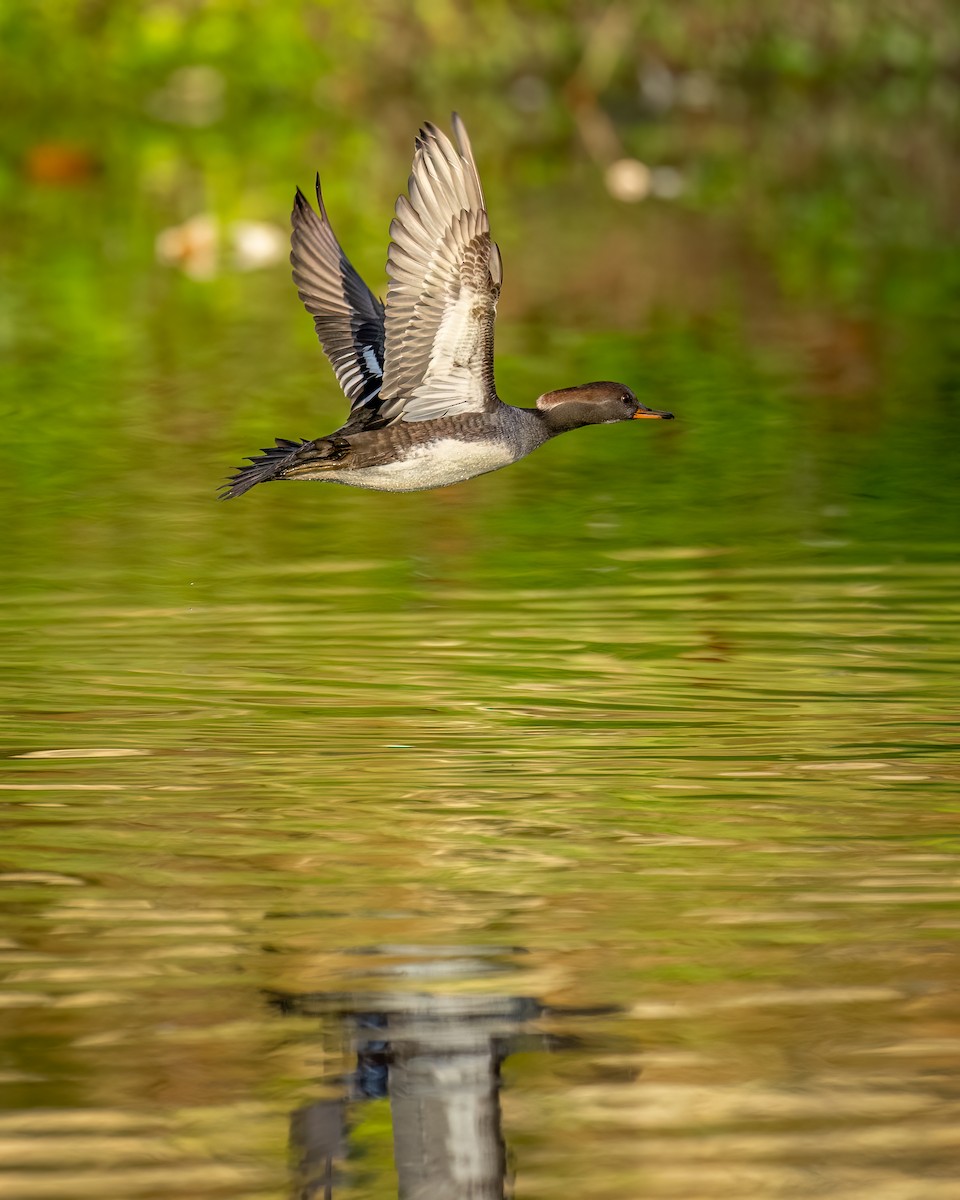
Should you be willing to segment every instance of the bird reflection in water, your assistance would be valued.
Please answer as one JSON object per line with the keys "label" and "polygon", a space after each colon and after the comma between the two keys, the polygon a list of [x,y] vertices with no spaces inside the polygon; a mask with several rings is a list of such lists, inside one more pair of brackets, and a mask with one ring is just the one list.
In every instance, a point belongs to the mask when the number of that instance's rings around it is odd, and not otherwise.
{"label": "bird reflection in water", "polygon": [[[550,1011],[531,997],[499,995],[457,995],[402,992],[358,993],[271,994],[271,1002],[283,1015],[316,1016],[325,1022],[338,1021],[356,1056],[356,1069],[346,1078],[340,1098],[315,1101],[291,1114],[291,1136],[297,1175],[293,1195],[299,1200],[335,1200],[338,1180],[335,1164],[349,1156],[348,1106],[389,1096],[399,1194],[404,1200],[501,1200],[511,1194],[499,1103],[500,1067],[505,1058],[518,1050],[555,1049],[560,1040],[536,1029],[535,1021]],[[414,947],[377,947],[364,953],[404,958],[403,975],[437,977],[438,956],[443,956],[444,976],[489,974],[496,958],[517,951]]]}

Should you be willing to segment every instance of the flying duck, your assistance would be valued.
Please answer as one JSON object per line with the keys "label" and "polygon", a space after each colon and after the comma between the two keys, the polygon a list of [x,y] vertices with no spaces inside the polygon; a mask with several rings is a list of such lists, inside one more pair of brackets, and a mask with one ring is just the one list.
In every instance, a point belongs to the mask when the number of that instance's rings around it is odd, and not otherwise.
{"label": "flying duck", "polygon": [[313,440],[280,440],[238,470],[223,487],[223,499],[241,495],[258,483],[275,480],[318,480],[383,491],[407,492],[449,486],[512,464],[558,434],[584,426],[645,418],[672,419],[672,413],[647,408],[625,384],[603,381],[546,392],[531,409],[506,404],[497,396],[493,367],[494,320],[502,279],[501,256],[493,241],[476,164],[463,122],[453,113],[455,143],[429,122],[418,134],[407,196],[399,196],[390,230],[386,306],[372,294],[347,259],[328,221],[317,176],[318,215],[298,188],[292,214],[291,263],[299,297],[313,318],[319,340],[351,405],[348,420],[335,432]]}

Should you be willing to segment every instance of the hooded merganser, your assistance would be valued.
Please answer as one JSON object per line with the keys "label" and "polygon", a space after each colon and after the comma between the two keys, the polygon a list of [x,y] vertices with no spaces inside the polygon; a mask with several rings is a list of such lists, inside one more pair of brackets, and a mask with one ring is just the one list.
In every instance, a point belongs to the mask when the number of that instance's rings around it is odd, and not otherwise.
{"label": "hooded merganser", "polygon": [[292,217],[291,262],[299,296],[314,319],[318,337],[351,406],[347,423],[328,436],[299,442],[282,439],[238,470],[224,486],[223,498],[236,497],[258,483],[273,480],[321,480],[376,490],[404,492],[448,486],[514,463],[557,434],[588,425],[644,418],[672,419],[671,413],[645,407],[627,386],[613,382],[595,382],[545,393],[531,410],[502,403],[496,393],[493,370],[493,330],[502,274],[500,252],[493,242],[475,161],[463,122],[453,114],[456,147],[430,122],[419,132],[407,196],[400,195],[391,225],[386,308],[368,289],[345,256],[328,221],[317,176],[318,215],[298,188]]}

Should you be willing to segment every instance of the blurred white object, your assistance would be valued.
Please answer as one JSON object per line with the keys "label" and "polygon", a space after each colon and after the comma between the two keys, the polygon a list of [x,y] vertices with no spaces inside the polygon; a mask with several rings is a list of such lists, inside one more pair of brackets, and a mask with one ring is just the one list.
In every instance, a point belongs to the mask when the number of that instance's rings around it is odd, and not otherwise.
{"label": "blurred white object", "polygon": [[608,192],[616,199],[626,203],[636,203],[650,196],[666,200],[677,199],[686,189],[686,180],[680,171],[670,166],[649,167],[638,159],[622,158],[609,165],[605,172],[605,182]]}
{"label": "blurred white object", "polygon": [[217,274],[219,237],[219,224],[216,218],[210,214],[198,214],[180,225],[162,230],[156,237],[155,248],[157,260],[165,265],[178,267],[190,277],[199,280],[210,280]]}
{"label": "blurred white object", "polygon": [[718,87],[713,77],[702,71],[676,73],[666,64],[658,59],[650,59],[643,63],[638,71],[638,82],[641,95],[649,108],[658,113],[664,113],[676,106],[695,112],[705,111],[715,106],[718,100]]}
{"label": "blurred white object", "polygon": [[651,191],[651,169],[637,158],[621,158],[610,164],[605,170],[605,181],[608,192],[616,199],[628,203],[635,203],[645,198]]}
{"label": "blurred white object", "polygon": [[278,226],[264,222],[250,221],[236,221],[230,227],[230,237],[232,248],[233,264],[240,270],[253,270],[272,265],[285,260],[288,254],[288,236],[286,231]]}
{"label": "blurred white object", "polygon": [[220,269],[224,240],[228,241],[230,249],[230,265],[239,270],[248,271],[271,266],[286,259],[288,251],[288,237],[285,230],[270,223],[253,221],[235,221],[228,226],[225,240],[219,220],[211,214],[197,214],[179,225],[162,230],[157,236],[155,246],[157,260],[165,265],[178,268],[195,280],[206,281],[214,278]]}

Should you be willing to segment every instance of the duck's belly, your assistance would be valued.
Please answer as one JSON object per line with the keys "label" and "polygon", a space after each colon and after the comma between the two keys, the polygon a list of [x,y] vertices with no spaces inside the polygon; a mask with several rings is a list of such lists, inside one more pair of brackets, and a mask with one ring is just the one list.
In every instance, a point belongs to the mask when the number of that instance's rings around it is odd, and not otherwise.
{"label": "duck's belly", "polygon": [[338,470],[324,475],[328,481],[367,489],[402,492],[432,489],[455,484],[508,465],[523,456],[503,442],[495,441],[472,442],[453,439],[439,439],[410,450],[407,456],[398,462],[362,468]]}

